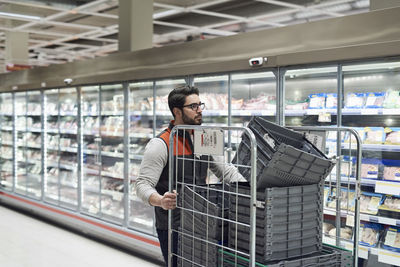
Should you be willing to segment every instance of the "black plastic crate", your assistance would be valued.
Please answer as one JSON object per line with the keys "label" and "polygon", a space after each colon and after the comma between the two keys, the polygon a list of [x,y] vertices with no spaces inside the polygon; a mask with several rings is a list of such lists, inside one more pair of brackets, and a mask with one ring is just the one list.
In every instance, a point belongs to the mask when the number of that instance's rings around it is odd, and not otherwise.
{"label": "black plastic crate", "polygon": [[[256,266],[261,267],[301,267],[305,266],[310,267],[349,267],[352,262],[351,252],[347,251],[337,248],[324,245],[322,250],[319,252],[313,253],[307,256],[303,257],[296,258],[288,260],[279,261],[261,262],[256,262]],[[234,253],[230,251],[220,249],[218,253],[218,266],[242,266],[244,267],[249,266],[249,261],[248,257]]]}
{"label": "black plastic crate", "polygon": [[290,145],[305,152],[321,157],[326,159],[326,156],[316,147],[309,141],[305,138],[304,134],[294,131],[271,122],[261,117],[253,117],[249,123],[248,127],[256,128],[257,131],[262,135],[268,134],[268,137],[272,138],[276,143],[278,145],[282,143]]}

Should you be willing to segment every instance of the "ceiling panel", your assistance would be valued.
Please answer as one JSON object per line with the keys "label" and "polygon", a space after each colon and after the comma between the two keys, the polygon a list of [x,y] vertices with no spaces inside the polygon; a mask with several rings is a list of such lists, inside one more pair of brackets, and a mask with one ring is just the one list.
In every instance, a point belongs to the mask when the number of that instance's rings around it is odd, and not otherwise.
{"label": "ceiling panel", "polygon": [[[30,65],[45,65],[83,59],[117,52],[118,46],[118,0],[0,0],[0,73],[5,69],[1,64],[4,60],[5,31],[20,31],[29,33]],[[369,0],[218,0],[153,0],[154,12],[154,31],[153,46],[161,46],[196,40],[199,40],[276,27],[364,12],[369,11]]]}

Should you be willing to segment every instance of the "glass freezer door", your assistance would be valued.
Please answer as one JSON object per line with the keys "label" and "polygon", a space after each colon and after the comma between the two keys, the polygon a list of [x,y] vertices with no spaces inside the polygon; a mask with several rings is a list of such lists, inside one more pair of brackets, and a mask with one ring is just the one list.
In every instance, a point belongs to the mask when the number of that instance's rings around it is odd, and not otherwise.
{"label": "glass freezer door", "polygon": [[26,130],[27,126],[27,119],[26,115],[27,105],[26,96],[26,92],[19,93],[15,93],[15,103],[14,101],[15,109],[15,124],[16,146],[16,153],[15,158],[16,164],[15,187],[15,192],[23,195],[27,195],[27,189],[28,183],[27,174],[28,164],[26,156],[26,142],[29,134]]}
{"label": "glass freezer door", "polygon": [[129,201],[129,226],[133,228],[147,233],[154,234],[154,208],[142,202],[136,195],[136,191],[134,187],[139,171],[141,161],[143,157],[144,149],[149,140],[154,136],[154,132],[153,128],[154,124],[154,113],[153,102],[154,82],[138,82],[129,85],[129,158],[129,182],[130,186]]}
{"label": "glass freezer door", "polygon": [[14,145],[13,136],[13,99],[11,93],[2,93],[0,96],[0,173],[1,177],[0,180],[2,188],[8,191],[13,191],[13,143]]}
{"label": "glass freezer door", "polygon": [[337,97],[337,66],[330,67],[306,68],[287,70],[284,77],[285,93],[284,106],[285,126],[321,126],[336,125],[337,121],[336,117],[338,100]]}
{"label": "glass freezer door", "polygon": [[100,133],[101,149],[100,154],[101,168],[100,172],[101,176],[100,184],[101,192],[101,215],[103,219],[122,224],[124,217],[124,203],[123,199],[124,193],[124,109],[124,92],[122,84],[116,84],[112,85],[105,85],[101,86],[100,96]]}
{"label": "glass freezer door", "polygon": [[53,204],[75,210],[77,207],[78,196],[77,183],[78,176],[77,145],[77,92],[75,88],[68,88],[64,89],[45,90],[45,98],[46,122],[47,126],[46,131],[46,145],[47,149],[45,181],[45,200]]}
{"label": "glass freezer door", "polygon": [[101,217],[100,211],[101,209],[101,186],[100,167],[101,169],[100,154],[101,141],[100,134],[100,90],[99,86],[81,87],[81,96],[82,102],[81,106],[82,120],[82,147],[83,151],[82,164],[82,212],[90,214],[92,216]]}

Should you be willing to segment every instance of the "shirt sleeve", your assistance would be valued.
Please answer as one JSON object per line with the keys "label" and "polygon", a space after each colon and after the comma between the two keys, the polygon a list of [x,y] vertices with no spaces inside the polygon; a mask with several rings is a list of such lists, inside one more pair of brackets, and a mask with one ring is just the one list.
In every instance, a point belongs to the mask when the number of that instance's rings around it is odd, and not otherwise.
{"label": "shirt sleeve", "polygon": [[159,180],[161,174],[163,170],[167,163],[168,157],[168,150],[166,145],[162,139],[158,138],[152,138],[146,146],[143,158],[140,167],[139,174],[136,181],[135,185],[136,191],[136,195],[145,203],[149,204],[149,199],[151,195],[155,192],[157,192],[155,188]]}
{"label": "shirt sleeve", "polygon": [[224,163],[223,161],[223,157],[217,157],[213,156],[210,166],[211,171],[218,177],[220,181],[222,180],[229,183],[234,182],[245,182],[246,180],[239,172],[237,168],[233,165],[228,163]]}

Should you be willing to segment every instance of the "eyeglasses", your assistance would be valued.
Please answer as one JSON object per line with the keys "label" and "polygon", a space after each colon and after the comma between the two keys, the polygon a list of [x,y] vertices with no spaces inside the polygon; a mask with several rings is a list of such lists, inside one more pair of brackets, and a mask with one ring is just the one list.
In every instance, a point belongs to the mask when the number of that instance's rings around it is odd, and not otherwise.
{"label": "eyeglasses", "polygon": [[205,106],[205,103],[193,103],[191,104],[190,104],[182,106],[182,108],[185,107],[190,107],[193,111],[197,111],[200,107],[200,110],[204,110]]}

